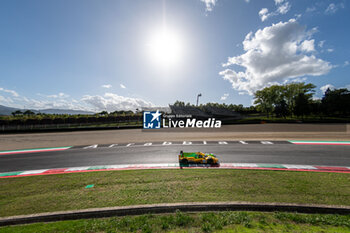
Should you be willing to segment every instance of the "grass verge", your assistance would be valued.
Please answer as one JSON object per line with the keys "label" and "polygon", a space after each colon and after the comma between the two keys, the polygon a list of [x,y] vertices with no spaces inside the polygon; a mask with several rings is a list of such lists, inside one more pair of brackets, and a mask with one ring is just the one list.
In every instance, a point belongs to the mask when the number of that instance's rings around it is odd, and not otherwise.
{"label": "grass verge", "polygon": [[[144,170],[112,171],[36,176],[0,179],[0,216],[10,216],[54,211],[71,210],[100,207],[119,206],[160,203],[230,201],[273,202],[340,205],[350,205],[350,174],[281,171],[230,170],[198,169],[170,170]],[[85,189],[86,185],[94,184],[93,188]]]}
{"label": "grass verge", "polygon": [[174,214],[130,216],[124,217],[116,217],[100,219],[91,219],[67,221],[48,223],[37,223],[28,225],[1,227],[0,231],[5,233],[9,232],[33,232],[37,233],[50,232],[80,232],[157,232],[233,232],[350,232],[350,216],[307,214],[285,213],[278,212],[274,213],[248,212],[220,212],[188,213],[177,212]]}

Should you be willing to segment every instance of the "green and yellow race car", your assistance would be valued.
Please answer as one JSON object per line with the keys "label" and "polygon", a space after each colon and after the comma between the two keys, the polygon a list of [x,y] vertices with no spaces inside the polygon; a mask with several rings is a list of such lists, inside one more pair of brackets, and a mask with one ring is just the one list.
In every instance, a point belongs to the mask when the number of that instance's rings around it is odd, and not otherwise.
{"label": "green and yellow race car", "polygon": [[210,153],[206,154],[207,153],[197,152],[186,152],[180,151],[179,158],[180,165],[181,164],[187,164],[191,163],[200,164],[210,164],[214,165],[219,164],[219,160],[218,159],[214,154]]}

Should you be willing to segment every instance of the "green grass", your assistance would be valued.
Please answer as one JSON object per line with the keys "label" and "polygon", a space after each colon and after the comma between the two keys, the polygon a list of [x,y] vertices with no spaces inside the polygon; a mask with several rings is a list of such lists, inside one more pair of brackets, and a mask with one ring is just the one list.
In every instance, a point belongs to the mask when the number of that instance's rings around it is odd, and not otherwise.
{"label": "green grass", "polygon": [[[110,171],[23,177],[0,179],[0,216],[8,216],[55,211],[72,210],[99,207],[122,206],[142,204],[188,202],[229,201],[274,202],[281,202],[315,204],[350,205],[350,174],[307,172],[238,170],[190,169],[176,170],[163,170]],[[85,189],[86,185],[94,184],[93,188]]]}
{"label": "green grass", "polygon": [[177,212],[174,214],[152,215],[151,214],[138,216],[117,217],[98,219],[94,219],[65,221],[50,223],[37,223],[28,225],[14,226],[9,226],[0,228],[0,232],[6,233],[9,232],[31,232],[35,233],[52,232],[65,232],[69,233],[78,232],[350,232],[350,216],[310,214],[282,213],[241,212],[219,212],[187,213]]}

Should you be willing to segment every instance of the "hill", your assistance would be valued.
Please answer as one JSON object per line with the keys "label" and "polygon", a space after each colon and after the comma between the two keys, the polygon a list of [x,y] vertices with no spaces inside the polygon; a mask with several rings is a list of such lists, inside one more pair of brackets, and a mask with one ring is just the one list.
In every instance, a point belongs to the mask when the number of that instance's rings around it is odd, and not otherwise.
{"label": "hill", "polygon": [[2,105],[0,105],[0,115],[11,115],[12,113],[13,112],[19,110],[23,112],[27,110],[30,110],[34,112],[34,113],[38,113],[53,114],[67,114],[71,115],[82,114],[86,115],[85,114],[89,115],[90,114],[94,114],[94,112],[78,110],[64,109],[42,109],[38,110],[28,109],[22,109],[4,106]]}

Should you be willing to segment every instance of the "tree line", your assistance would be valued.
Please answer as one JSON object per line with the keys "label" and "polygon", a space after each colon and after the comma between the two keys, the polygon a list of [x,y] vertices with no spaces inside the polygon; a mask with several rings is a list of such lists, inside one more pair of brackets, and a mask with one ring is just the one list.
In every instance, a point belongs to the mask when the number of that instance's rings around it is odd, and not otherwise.
{"label": "tree line", "polygon": [[20,116],[32,116],[30,117],[37,116],[40,118],[40,116],[59,117],[63,118],[61,117],[67,118],[73,116],[83,116],[87,117],[100,116],[110,116],[108,115],[117,116],[128,116],[133,115],[139,113],[139,111],[137,108],[135,114],[133,111],[129,110],[125,111],[123,110],[110,112],[104,111],[98,112],[100,113],[90,114],[74,114],[76,115],[68,114],[55,114],[39,113],[41,112],[36,113],[30,110],[23,111],[19,110],[17,110],[11,113],[13,117]]}
{"label": "tree line", "polygon": [[18,111],[13,112],[12,116],[4,116],[0,117],[0,125],[38,125],[61,124],[100,124],[111,123],[134,122],[141,122],[142,118],[142,113],[134,113],[131,111],[117,111],[109,113],[105,111],[91,115],[87,115],[79,114],[75,115],[65,114],[50,114],[40,113],[28,112],[28,110],[24,111],[16,110]]}
{"label": "tree line", "polygon": [[348,117],[350,113],[350,93],[348,89],[344,88],[332,90],[328,88],[321,100],[314,97],[315,89],[315,85],[308,83],[309,84],[301,83],[289,83],[291,84],[278,85],[274,85],[255,92],[254,97],[257,110],[264,113],[268,116],[274,115],[278,117],[296,116],[301,117],[310,115],[327,116],[331,116]]}
{"label": "tree line", "polygon": [[215,107],[225,109],[243,114],[263,113],[268,117],[280,117],[284,118],[291,116],[303,117],[309,115],[326,116],[349,117],[350,113],[350,93],[348,89],[344,88],[331,90],[332,89],[327,89],[324,95],[321,99],[314,98],[315,90],[315,84],[301,82],[299,83],[292,83],[280,85],[273,85],[254,92],[254,106],[245,107],[241,104],[230,104],[208,103],[197,106],[177,100],[174,104],[174,106],[183,107],[194,107],[206,112],[208,108],[206,107]]}
{"label": "tree line", "polygon": [[205,104],[201,104],[198,106],[193,105],[189,103],[189,102],[185,104],[185,102],[179,101],[178,100],[172,105],[179,107],[194,107],[199,109],[204,112],[206,112],[208,108],[209,107],[213,107],[218,108],[225,109],[236,112],[240,113],[245,114],[257,113],[258,111],[256,107],[254,106],[245,107],[241,104],[236,105],[238,104],[212,103],[210,102]]}

